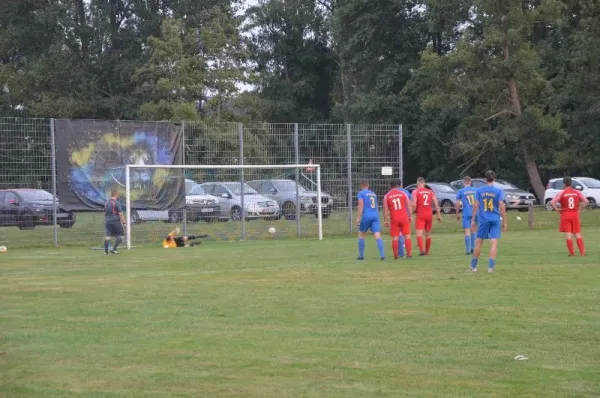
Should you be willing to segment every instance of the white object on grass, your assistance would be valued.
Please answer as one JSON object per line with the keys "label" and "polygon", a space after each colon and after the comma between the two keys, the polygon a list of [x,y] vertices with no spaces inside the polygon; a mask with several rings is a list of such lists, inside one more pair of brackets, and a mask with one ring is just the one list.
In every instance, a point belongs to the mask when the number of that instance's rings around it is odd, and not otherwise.
{"label": "white object on grass", "polygon": [[515,218],[519,221],[520,221],[523,219],[519,216],[518,216]]}
{"label": "white object on grass", "polygon": [[518,355],[513,358],[516,360],[522,361],[523,360],[528,360],[528,357],[525,356],[521,354]]}
{"label": "white object on grass", "polygon": [[276,230],[276,228],[274,227],[269,227],[268,232],[271,234],[275,234]]}
{"label": "white object on grass", "polygon": [[3,253],[7,252],[7,247],[5,246],[0,246],[0,252]]}

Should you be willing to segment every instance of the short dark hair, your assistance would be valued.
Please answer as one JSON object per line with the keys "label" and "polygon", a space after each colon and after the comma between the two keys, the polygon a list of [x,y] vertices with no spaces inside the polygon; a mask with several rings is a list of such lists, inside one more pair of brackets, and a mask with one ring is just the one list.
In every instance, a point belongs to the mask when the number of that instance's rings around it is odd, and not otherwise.
{"label": "short dark hair", "polygon": [[471,183],[472,180],[470,176],[466,176],[463,178],[463,182],[466,183]]}
{"label": "short dark hair", "polygon": [[118,196],[119,192],[118,189],[114,188],[111,191],[111,196],[114,197]]}
{"label": "short dark hair", "polygon": [[421,184],[425,184],[425,179],[423,177],[419,177],[417,180],[417,183]]}
{"label": "short dark hair", "polygon": [[488,170],[485,174],[485,178],[487,182],[492,182],[494,181],[496,176],[494,171],[490,170]]}
{"label": "short dark hair", "polygon": [[360,181],[360,186],[363,187],[369,187],[369,181],[365,179],[364,179]]}
{"label": "short dark hair", "polygon": [[572,185],[572,178],[567,176],[563,178],[563,182],[566,187],[571,187]]}
{"label": "short dark hair", "polygon": [[399,180],[395,179],[393,179],[391,180],[389,185],[391,189],[396,188],[399,186],[400,186]]}

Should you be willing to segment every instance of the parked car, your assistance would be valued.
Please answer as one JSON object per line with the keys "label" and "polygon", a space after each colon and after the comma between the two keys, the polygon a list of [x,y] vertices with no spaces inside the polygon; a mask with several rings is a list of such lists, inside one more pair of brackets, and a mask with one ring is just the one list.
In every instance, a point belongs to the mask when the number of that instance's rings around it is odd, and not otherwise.
{"label": "parked car", "polygon": [[[293,180],[279,179],[277,180],[254,180],[247,183],[260,194],[270,198],[276,201],[281,209],[281,213],[286,220],[294,220],[296,217],[296,187],[298,187],[300,214],[313,214],[317,216],[318,207],[317,206],[317,192],[307,190]],[[333,209],[333,197],[327,193],[321,192],[322,218],[328,218]]]}
{"label": "parked car", "polygon": [[[185,196],[186,221],[197,221],[201,220],[208,221],[213,221],[221,218],[221,208],[219,204],[219,199],[206,193],[199,183],[189,179],[185,179],[186,198]],[[160,221],[177,223],[182,222],[184,213],[183,210],[143,210],[137,209],[132,211],[132,223],[138,223],[142,221]]]}
{"label": "parked car", "polygon": [[59,203],[52,194],[44,190],[38,189],[10,189],[6,190],[0,190],[0,226],[16,226],[20,229],[32,229],[39,225],[53,225],[54,207],[57,209],[57,224],[62,228],[72,228],[76,221],[76,217],[74,212],[67,212],[61,209]]}
{"label": "parked car", "polygon": [[244,207],[243,212],[241,198],[242,184],[239,182],[209,182],[201,185],[208,194],[218,197],[221,205],[221,219],[231,219],[238,222],[243,217],[247,220],[260,218],[271,219],[281,219],[280,207],[277,202],[260,194],[245,182],[244,185]]}
{"label": "parked car", "polygon": [[[588,209],[592,209],[597,207],[598,203],[600,203],[600,180],[587,177],[572,177],[572,187],[581,191],[585,195],[589,202],[588,205]],[[552,210],[550,203],[553,198],[561,191],[564,189],[564,186],[562,178],[555,178],[550,180],[546,188],[544,196],[544,203],[547,210]]]}
{"label": "parked car", "polygon": [[[537,200],[533,194],[522,189],[502,179],[497,179],[494,183],[495,186],[503,190],[505,194],[505,204],[507,210],[517,210],[524,212],[528,210],[529,206],[537,204]],[[481,187],[487,184],[486,180],[482,178],[474,178],[472,181],[472,185],[475,189]],[[464,184],[462,180],[458,180],[450,183],[450,184],[454,189],[458,190],[464,187]]]}
{"label": "parked car", "polygon": [[[442,213],[446,214],[450,214],[456,211],[456,197],[457,191],[453,187],[446,183],[433,182],[431,183],[427,183],[426,187],[432,190],[435,194],[441,209]],[[417,184],[413,184],[404,188],[411,193],[417,188]]]}

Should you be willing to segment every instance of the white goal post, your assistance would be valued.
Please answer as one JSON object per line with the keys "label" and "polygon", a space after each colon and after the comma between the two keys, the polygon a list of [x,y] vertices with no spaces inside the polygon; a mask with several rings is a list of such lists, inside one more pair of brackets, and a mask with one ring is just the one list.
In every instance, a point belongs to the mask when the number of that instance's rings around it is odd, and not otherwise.
{"label": "white goal post", "polygon": [[[194,169],[214,170],[219,169],[225,170],[264,169],[314,169],[316,174],[317,201],[318,237],[319,241],[323,239],[322,195],[321,184],[321,168],[319,164],[298,164],[276,165],[145,165],[127,164],[125,168],[126,222],[126,243],[127,249],[131,249],[131,171],[135,169],[168,169],[172,170],[183,169],[183,170]],[[244,196],[243,194],[244,184],[241,184],[242,194],[242,202]],[[236,183],[244,180],[243,177]],[[299,180],[295,182],[299,185]],[[242,216],[242,223],[244,222]]]}

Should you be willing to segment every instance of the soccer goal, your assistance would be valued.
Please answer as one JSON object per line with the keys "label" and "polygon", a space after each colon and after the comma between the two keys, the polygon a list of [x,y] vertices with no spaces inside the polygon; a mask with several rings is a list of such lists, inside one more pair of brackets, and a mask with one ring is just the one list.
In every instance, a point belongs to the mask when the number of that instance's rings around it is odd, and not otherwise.
{"label": "soccer goal", "polygon": [[[180,234],[187,236],[207,235],[213,240],[277,239],[287,237],[313,237],[323,240],[323,216],[328,217],[333,209],[333,198],[321,191],[321,166],[316,164],[268,165],[144,165],[130,164],[125,167],[125,200],[127,248],[130,249],[133,241],[159,242],[171,229],[180,228]],[[316,176],[315,186],[307,187],[300,177],[307,169]]]}

